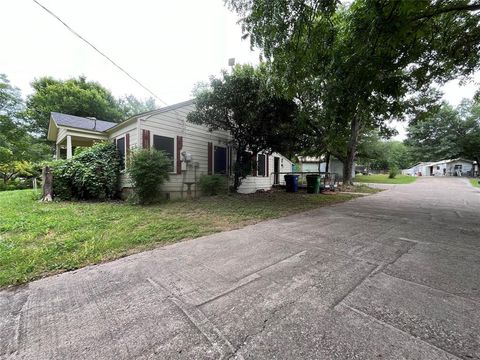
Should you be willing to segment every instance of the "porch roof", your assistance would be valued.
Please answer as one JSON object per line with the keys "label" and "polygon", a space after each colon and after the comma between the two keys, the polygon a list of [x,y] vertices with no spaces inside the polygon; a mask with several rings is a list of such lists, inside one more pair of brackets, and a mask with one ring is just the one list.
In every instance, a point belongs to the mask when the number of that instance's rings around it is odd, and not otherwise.
{"label": "porch roof", "polygon": [[92,118],[82,117],[65,114],[54,112],[51,113],[47,137],[49,140],[58,142],[59,129],[64,128],[64,129],[85,131],[91,134],[99,134],[106,135],[104,132],[114,127],[117,123]]}

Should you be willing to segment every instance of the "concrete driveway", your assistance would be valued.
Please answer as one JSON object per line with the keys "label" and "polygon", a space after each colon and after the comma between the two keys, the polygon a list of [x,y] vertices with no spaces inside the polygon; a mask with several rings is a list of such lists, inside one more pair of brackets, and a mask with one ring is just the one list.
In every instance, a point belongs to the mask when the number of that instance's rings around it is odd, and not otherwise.
{"label": "concrete driveway", "polygon": [[0,292],[0,359],[228,359],[480,359],[480,192],[459,178],[421,178],[414,184],[395,187],[384,192],[342,204],[173,245],[121,259],[113,262],[43,279],[17,289]]}

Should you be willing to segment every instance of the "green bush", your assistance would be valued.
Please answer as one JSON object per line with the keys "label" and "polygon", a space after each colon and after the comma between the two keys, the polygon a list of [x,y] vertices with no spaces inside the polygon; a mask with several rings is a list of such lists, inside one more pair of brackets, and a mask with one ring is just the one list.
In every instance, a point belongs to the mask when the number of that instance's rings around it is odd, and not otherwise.
{"label": "green bush", "polygon": [[227,190],[227,181],[225,176],[217,174],[213,175],[202,175],[198,182],[200,188],[203,195],[211,196],[220,194],[221,193],[225,193]]}
{"label": "green bush", "polygon": [[113,198],[117,193],[120,167],[118,153],[114,144],[106,142],[96,144],[67,160],[62,160],[54,161],[51,165],[53,173],[53,183],[54,195],[63,200],[77,199],[78,200],[104,200]]}
{"label": "green bush", "polygon": [[387,176],[391,179],[393,179],[399,174],[399,170],[396,166],[392,166],[389,170],[389,176]]}
{"label": "green bush", "polygon": [[18,178],[9,181],[5,184],[3,180],[0,180],[0,191],[20,190],[33,188],[33,179],[31,178]]}
{"label": "green bush", "polygon": [[169,179],[169,172],[171,169],[171,159],[165,152],[152,149],[138,149],[132,153],[127,171],[134,187],[135,193],[138,197],[139,203],[143,204],[153,202],[158,198],[160,191],[160,185],[164,183],[164,181]]}

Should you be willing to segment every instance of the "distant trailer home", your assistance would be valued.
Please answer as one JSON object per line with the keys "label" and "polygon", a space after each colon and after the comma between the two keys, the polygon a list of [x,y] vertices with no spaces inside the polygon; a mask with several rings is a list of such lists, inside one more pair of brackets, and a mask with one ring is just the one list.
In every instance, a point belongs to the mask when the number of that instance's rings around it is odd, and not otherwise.
{"label": "distant trailer home", "polygon": [[[235,152],[229,144],[232,136],[226,131],[210,131],[204,126],[193,124],[187,121],[187,114],[194,110],[194,100],[184,102],[136,115],[120,123],[116,123],[52,112],[49,125],[48,140],[55,141],[56,147],[56,158],[72,158],[76,147],[90,146],[99,141],[114,141],[122,159],[121,190],[128,191],[133,187],[126,172],[127,163],[125,159],[134,148],[153,148],[165,151],[170,157],[172,161],[170,180],[162,185],[162,191],[168,198],[179,198],[184,196],[189,187],[192,193],[200,194],[196,184],[201,175],[220,174],[232,178]],[[284,184],[283,177],[272,173],[291,171],[292,163],[282,155],[277,153],[269,154],[263,153],[257,155],[257,169],[244,179],[238,193],[251,193],[261,190],[270,190],[275,183]]]}
{"label": "distant trailer home", "polygon": [[441,160],[434,162],[425,162],[419,163],[408,169],[402,170],[402,174],[416,176],[473,176],[475,172],[475,162],[470,160],[458,158],[458,159]]}

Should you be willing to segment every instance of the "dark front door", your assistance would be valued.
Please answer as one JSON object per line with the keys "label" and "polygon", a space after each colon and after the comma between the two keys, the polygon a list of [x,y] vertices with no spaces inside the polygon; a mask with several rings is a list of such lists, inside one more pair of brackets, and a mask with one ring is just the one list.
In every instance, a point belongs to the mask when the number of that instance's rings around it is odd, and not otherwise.
{"label": "dark front door", "polygon": [[280,158],[278,157],[274,157],[274,184],[277,185],[279,184],[279,174],[278,174],[280,170]]}

